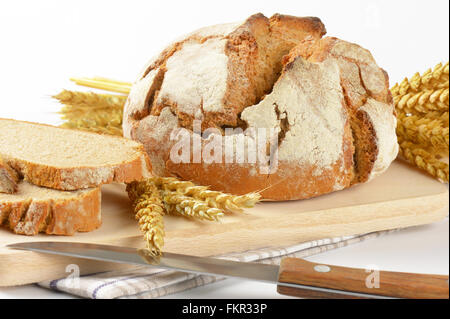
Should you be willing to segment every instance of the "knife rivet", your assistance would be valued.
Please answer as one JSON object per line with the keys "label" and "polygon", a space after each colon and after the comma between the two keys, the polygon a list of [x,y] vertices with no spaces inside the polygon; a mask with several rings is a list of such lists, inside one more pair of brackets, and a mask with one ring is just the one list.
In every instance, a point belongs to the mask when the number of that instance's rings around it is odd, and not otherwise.
{"label": "knife rivet", "polygon": [[314,270],[317,272],[325,273],[330,271],[332,269],[329,266],[325,265],[316,265],[315,267],[314,265]]}

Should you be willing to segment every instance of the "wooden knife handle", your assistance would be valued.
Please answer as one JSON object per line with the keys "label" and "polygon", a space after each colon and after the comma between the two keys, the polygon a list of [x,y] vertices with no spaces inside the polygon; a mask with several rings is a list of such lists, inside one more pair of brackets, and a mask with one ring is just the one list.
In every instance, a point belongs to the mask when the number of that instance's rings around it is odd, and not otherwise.
{"label": "wooden knife handle", "polygon": [[[319,264],[296,258],[284,258],[280,264],[279,282],[288,283],[360,293],[390,297],[403,298],[428,299],[449,299],[449,277],[442,275],[435,275],[369,270],[328,265]],[[351,296],[343,294],[308,290],[278,285],[277,290],[279,293],[298,297],[313,298],[356,298]]]}

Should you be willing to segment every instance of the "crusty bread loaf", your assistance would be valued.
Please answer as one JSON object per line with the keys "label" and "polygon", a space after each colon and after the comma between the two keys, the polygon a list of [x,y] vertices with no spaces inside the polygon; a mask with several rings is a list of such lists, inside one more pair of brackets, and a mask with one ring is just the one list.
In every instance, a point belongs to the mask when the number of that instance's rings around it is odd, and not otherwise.
{"label": "crusty bread loaf", "polygon": [[0,157],[0,193],[8,193],[10,194],[14,193],[17,189],[18,179],[19,181],[18,175],[13,169],[2,160],[1,155]]}
{"label": "crusty bread loaf", "polygon": [[101,224],[101,192],[100,188],[93,188],[76,191],[60,191],[36,186],[23,181],[18,184],[17,192],[13,194],[0,194],[0,224],[11,229],[18,234],[31,235],[35,235],[41,232],[46,234],[63,235],[73,235],[76,231],[83,232],[91,231],[98,228]]}
{"label": "crusty bread loaf", "polygon": [[[396,157],[398,149],[395,132],[396,120],[386,72],[379,68],[369,52],[357,45],[333,38],[320,39],[326,31],[318,18],[300,18],[278,15],[268,19],[261,15],[254,15],[243,23],[209,27],[193,33],[165,49],[162,54],[151,61],[133,86],[125,107],[124,120],[124,134],[143,143],[151,159],[154,172],[159,175],[172,175],[230,193],[239,194],[261,190],[263,198],[277,200],[304,199],[346,188],[354,184],[367,181],[384,171]],[[209,127],[219,130],[201,138],[202,150],[224,132],[226,128],[273,128],[277,133],[277,170],[263,174],[254,162],[228,162],[223,148],[218,162],[195,161],[196,155],[193,149],[189,163],[173,161],[170,154],[177,142],[171,135],[177,127],[189,130],[192,141],[199,132],[193,130],[193,119],[202,120],[202,133]],[[243,132],[232,137],[245,140],[244,146],[257,144],[257,136]],[[261,152],[267,153],[270,145],[266,146]]]}
{"label": "crusty bread loaf", "polygon": [[47,125],[5,119],[0,119],[0,154],[5,162],[32,184],[62,190],[75,190],[93,187],[112,182],[130,182],[148,177],[151,167],[143,146],[139,143],[123,138],[54,127]]}

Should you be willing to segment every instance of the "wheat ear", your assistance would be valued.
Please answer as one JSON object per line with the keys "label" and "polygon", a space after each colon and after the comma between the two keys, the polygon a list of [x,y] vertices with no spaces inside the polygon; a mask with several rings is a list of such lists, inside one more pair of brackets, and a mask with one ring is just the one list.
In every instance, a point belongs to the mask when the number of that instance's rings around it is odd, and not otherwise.
{"label": "wheat ear", "polygon": [[421,75],[417,73],[410,79],[406,78],[400,83],[395,84],[391,89],[391,91],[395,105],[398,110],[402,110],[406,113],[413,113],[415,112],[426,113],[430,111],[448,111],[449,105],[449,64],[448,62],[444,65],[440,62],[433,70],[429,69]]}
{"label": "wheat ear", "polygon": [[122,136],[122,129],[123,107],[127,96],[107,94],[99,94],[91,92],[77,92],[65,90],[53,97],[65,105],[60,112],[65,123],[61,125],[62,127],[113,135]]}
{"label": "wheat ear", "polygon": [[88,119],[84,119],[76,121],[70,121],[63,123],[60,127],[64,128],[75,129],[83,131],[91,132],[95,133],[112,135],[119,136],[123,135],[121,126],[109,125],[98,125],[96,121],[92,121]]}
{"label": "wheat ear", "polygon": [[422,146],[414,143],[410,141],[404,140],[403,137],[399,136],[399,143],[400,149],[399,155],[404,159],[414,165],[426,171],[430,175],[435,177],[439,180],[444,183],[449,183],[449,165],[437,159],[435,155],[422,147]]}
{"label": "wheat ear", "polygon": [[179,194],[176,192],[165,190],[161,191],[162,196],[167,212],[171,214],[175,214],[193,218],[202,220],[217,221],[224,215],[223,211],[221,209],[210,207],[206,202],[192,197]]}
{"label": "wheat ear", "polygon": [[402,136],[412,141],[415,141],[425,147],[431,146],[437,149],[448,149],[449,145],[449,127],[444,125],[446,124],[441,121],[442,120],[416,116],[418,115],[413,115],[409,116],[403,113],[399,113],[398,116],[397,135]]}
{"label": "wheat ear", "polygon": [[400,83],[394,85],[391,89],[393,96],[404,95],[410,92],[419,92],[427,90],[436,90],[449,87],[449,64],[448,62],[444,65],[441,63],[437,64],[433,70],[431,69],[428,70],[421,75],[417,73],[410,79],[406,78]]}
{"label": "wheat ear", "polygon": [[[448,127],[449,125],[449,112],[447,111],[445,112],[433,111],[425,114],[420,114],[421,115],[425,118],[433,120],[438,120],[442,122],[444,126]],[[416,113],[415,113],[410,113],[413,115],[420,115]]]}
{"label": "wheat ear", "polygon": [[58,94],[53,97],[63,104],[70,105],[75,109],[76,108],[82,111],[88,111],[88,110],[109,108],[118,109],[123,109],[127,96],[123,95],[111,94],[99,94],[92,92],[84,92],[64,90]]}
{"label": "wheat ear", "polygon": [[440,63],[422,74],[416,73],[410,79],[406,78],[400,83],[395,84],[391,89],[396,110],[398,115],[397,134],[400,148],[399,156],[443,182],[449,182],[448,164],[441,161],[441,155],[448,156],[449,138],[448,118],[449,106],[449,62],[445,64]]}
{"label": "wheat ear", "polygon": [[417,111],[421,113],[426,113],[430,111],[448,111],[449,107],[449,88],[440,88],[442,89],[430,90],[426,90],[419,92],[409,92],[403,95],[398,95],[394,96],[394,103],[398,109],[403,110],[407,113]]}
{"label": "wheat ear", "polygon": [[156,177],[153,182],[167,190],[178,193],[178,194],[191,197],[204,202],[210,207],[219,209],[224,211],[237,212],[241,212],[245,208],[253,208],[257,202],[259,202],[261,195],[257,193],[251,193],[238,196],[210,190],[205,186],[199,186],[189,181],[181,181],[175,178],[165,177]]}
{"label": "wheat ear", "polygon": [[72,112],[70,106],[64,106],[62,113],[62,117],[66,122],[61,125],[62,127],[81,130],[113,135],[122,136],[122,111],[120,110],[101,111],[81,112]]}
{"label": "wheat ear", "polygon": [[135,217],[138,221],[140,230],[144,234],[144,238],[147,244],[147,248],[151,251],[153,255],[160,255],[164,242],[165,231],[164,230],[164,222],[163,218],[165,211],[160,192],[156,186],[152,183],[144,182],[134,182],[127,185],[127,192],[134,208]]}

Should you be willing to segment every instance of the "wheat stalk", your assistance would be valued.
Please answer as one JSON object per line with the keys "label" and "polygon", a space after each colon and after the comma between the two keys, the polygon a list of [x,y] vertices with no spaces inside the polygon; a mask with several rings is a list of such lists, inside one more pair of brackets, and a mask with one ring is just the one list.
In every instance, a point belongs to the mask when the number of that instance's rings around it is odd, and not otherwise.
{"label": "wheat stalk", "polygon": [[140,230],[144,234],[144,238],[147,244],[147,248],[151,251],[153,255],[160,255],[164,244],[164,238],[165,234],[163,217],[165,213],[165,209],[163,204],[160,192],[156,186],[152,183],[144,182],[134,182],[127,185],[127,191],[135,212],[135,217],[138,221]]}
{"label": "wheat stalk", "polygon": [[429,69],[421,75],[417,73],[410,79],[405,78],[400,84],[394,85],[391,89],[395,106],[398,116],[397,133],[400,149],[399,156],[443,182],[448,182],[449,178],[448,165],[440,160],[441,153],[448,157],[449,137],[449,62],[445,64],[440,63],[433,69]]}
{"label": "wheat stalk", "polygon": [[[225,211],[240,211],[244,208],[253,207],[260,198],[260,194],[250,194],[239,196],[210,191],[204,186],[199,186],[189,182],[180,181],[174,178],[164,177],[153,177],[144,181],[131,183],[127,185],[127,190],[129,197],[135,208],[136,216],[149,244],[156,251],[160,251],[163,244],[163,230],[162,217],[165,213],[187,217],[201,220],[218,221],[224,216]],[[153,226],[154,232],[151,231]]]}
{"label": "wheat stalk", "polygon": [[169,190],[185,196],[189,196],[198,200],[203,201],[210,207],[219,209],[224,211],[235,212],[241,212],[245,208],[252,208],[261,199],[261,195],[257,193],[251,193],[238,196],[210,190],[205,186],[200,186],[188,181],[181,181],[175,178],[169,177],[155,177],[154,180],[155,184],[167,190]]}
{"label": "wheat stalk", "polygon": [[92,77],[94,78],[89,78],[92,80],[105,83],[109,83],[117,85],[121,85],[122,86],[131,88],[132,84],[133,83],[128,82],[120,81],[103,77]]}
{"label": "wheat stalk", "polygon": [[110,79],[100,78],[71,78],[71,82],[72,81],[79,85],[103,90],[120,93],[129,94],[131,87],[130,83],[112,80]]}

